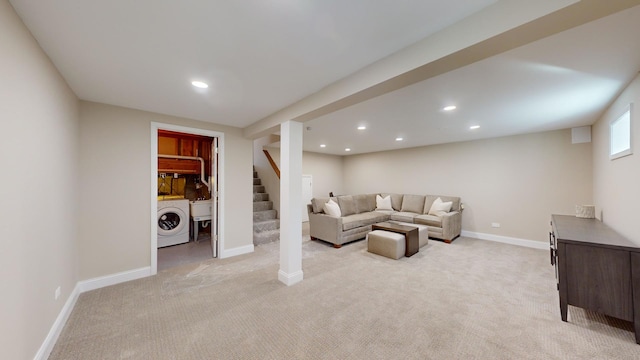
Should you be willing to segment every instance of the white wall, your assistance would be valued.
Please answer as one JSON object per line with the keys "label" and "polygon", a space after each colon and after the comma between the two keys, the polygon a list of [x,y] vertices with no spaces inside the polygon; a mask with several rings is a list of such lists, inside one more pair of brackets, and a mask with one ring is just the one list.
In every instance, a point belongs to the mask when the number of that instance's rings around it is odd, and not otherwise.
{"label": "white wall", "polygon": [[[312,175],[313,197],[328,197],[330,191],[336,195],[344,193],[343,162],[343,156],[323,154],[310,152],[303,152],[302,165],[302,171],[303,175]],[[265,147],[272,157],[280,169],[280,148],[276,147]],[[272,184],[267,189],[270,195],[270,199],[279,199],[280,193],[280,189]],[[259,173],[261,177],[266,174],[267,179],[273,171],[270,166]],[[262,154],[263,159],[266,156]],[[276,203],[274,200],[274,209]],[[273,182],[273,179],[268,180]]]}
{"label": "white wall", "polygon": [[[78,126],[78,100],[6,0],[0,0],[0,114],[2,133],[0,144],[0,166],[2,170],[0,219],[1,227],[0,276],[2,280],[0,303],[0,347],[3,359],[31,359],[35,356],[78,280],[77,258],[78,168],[79,131]],[[60,285],[61,296],[54,301],[54,291]]]}
{"label": "white wall", "polygon": [[309,152],[303,152],[303,174],[308,175],[312,175],[313,185],[313,197],[328,197],[331,191],[336,195],[344,193],[343,164],[344,156],[331,155]]}
{"label": "white wall", "polygon": [[241,129],[142,111],[83,101],[81,105],[81,181],[79,190],[81,195],[81,206],[79,239],[80,245],[80,276],[82,280],[150,266],[150,191],[151,122],[156,122],[224,132],[224,162],[225,186],[221,190],[225,199],[224,251],[252,245],[252,226],[237,226],[252,223],[252,141],[241,137]]}
{"label": "white wall", "polygon": [[[564,130],[448,144],[359,155],[345,156],[344,163],[345,192],[351,194],[386,192],[460,196],[466,207],[462,216],[462,230],[529,240],[546,241],[551,213],[574,214],[574,204],[589,204],[592,200],[592,168],[590,143],[571,145],[571,129]],[[501,228],[491,228],[493,222],[501,223]]]}
{"label": "white wall", "polygon": [[[640,165],[640,79],[638,75],[613,103],[600,120],[592,126],[593,154],[594,202],[596,206],[597,217],[621,234],[640,245],[640,227],[638,227],[638,214],[640,214]],[[632,120],[632,136],[631,140],[634,154],[614,160],[609,160],[609,123],[619,117],[629,103],[634,103],[634,113]]]}

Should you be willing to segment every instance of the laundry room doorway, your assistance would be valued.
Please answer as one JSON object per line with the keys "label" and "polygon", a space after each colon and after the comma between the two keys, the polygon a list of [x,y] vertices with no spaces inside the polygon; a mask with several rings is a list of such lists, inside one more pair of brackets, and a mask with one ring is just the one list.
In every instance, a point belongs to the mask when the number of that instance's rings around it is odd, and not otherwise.
{"label": "laundry room doorway", "polygon": [[222,216],[223,203],[222,190],[223,186],[224,134],[220,132],[153,122],[151,126],[151,270],[153,275],[161,270],[189,263],[204,261],[217,257],[219,250],[224,245],[220,227]]}

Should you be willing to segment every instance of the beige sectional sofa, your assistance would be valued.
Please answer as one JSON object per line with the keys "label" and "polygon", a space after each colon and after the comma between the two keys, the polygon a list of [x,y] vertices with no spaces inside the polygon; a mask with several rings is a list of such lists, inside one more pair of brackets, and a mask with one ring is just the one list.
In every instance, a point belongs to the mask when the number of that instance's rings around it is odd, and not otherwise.
{"label": "beige sectional sofa", "polygon": [[[371,231],[371,225],[390,220],[427,225],[429,237],[443,240],[449,243],[461,234],[461,202],[459,197],[434,195],[390,194],[382,193],[377,194],[345,195],[332,198],[313,198],[307,208],[309,216],[310,235],[313,240],[319,239],[331,243],[338,248],[349,242],[365,238],[366,234]],[[447,212],[439,212],[438,215],[429,214],[433,204],[439,197],[443,203],[451,202],[451,209]],[[340,216],[333,216],[325,213],[325,205],[330,199],[337,203],[340,209]],[[391,203],[391,210],[380,210],[377,206],[377,195],[383,198],[390,197]]]}

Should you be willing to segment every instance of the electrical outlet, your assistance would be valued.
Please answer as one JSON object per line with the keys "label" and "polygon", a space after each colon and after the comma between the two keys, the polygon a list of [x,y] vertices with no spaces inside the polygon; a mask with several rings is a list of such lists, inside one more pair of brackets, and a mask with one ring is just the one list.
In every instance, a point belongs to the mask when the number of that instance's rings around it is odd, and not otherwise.
{"label": "electrical outlet", "polygon": [[55,300],[59,300],[58,299],[60,296],[61,292],[61,288],[62,287],[58,286],[55,291],[54,296],[55,294]]}
{"label": "electrical outlet", "polygon": [[497,223],[495,222],[490,225],[494,228],[499,228],[501,227],[500,223]]}

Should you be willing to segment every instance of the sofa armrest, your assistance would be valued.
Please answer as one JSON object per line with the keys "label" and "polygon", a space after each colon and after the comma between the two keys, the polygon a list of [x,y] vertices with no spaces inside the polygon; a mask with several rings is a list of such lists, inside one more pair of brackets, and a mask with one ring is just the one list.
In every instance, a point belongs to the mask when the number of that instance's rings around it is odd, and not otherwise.
{"label": "sofa armrest", "polygon": [[309,229],[311,238],[317,238],[338,245],[342,244],[338,240],[342,231],[342,217],[336,217],[325,214],[320,214],[311,212],[309,215]]}
{"label": "sofa armrest", "polygon": [[442,216],[442,235],[445,240],[452,240],[456,237],[460,235],[461,231],[461,213],[457,211],[452,211]]}

